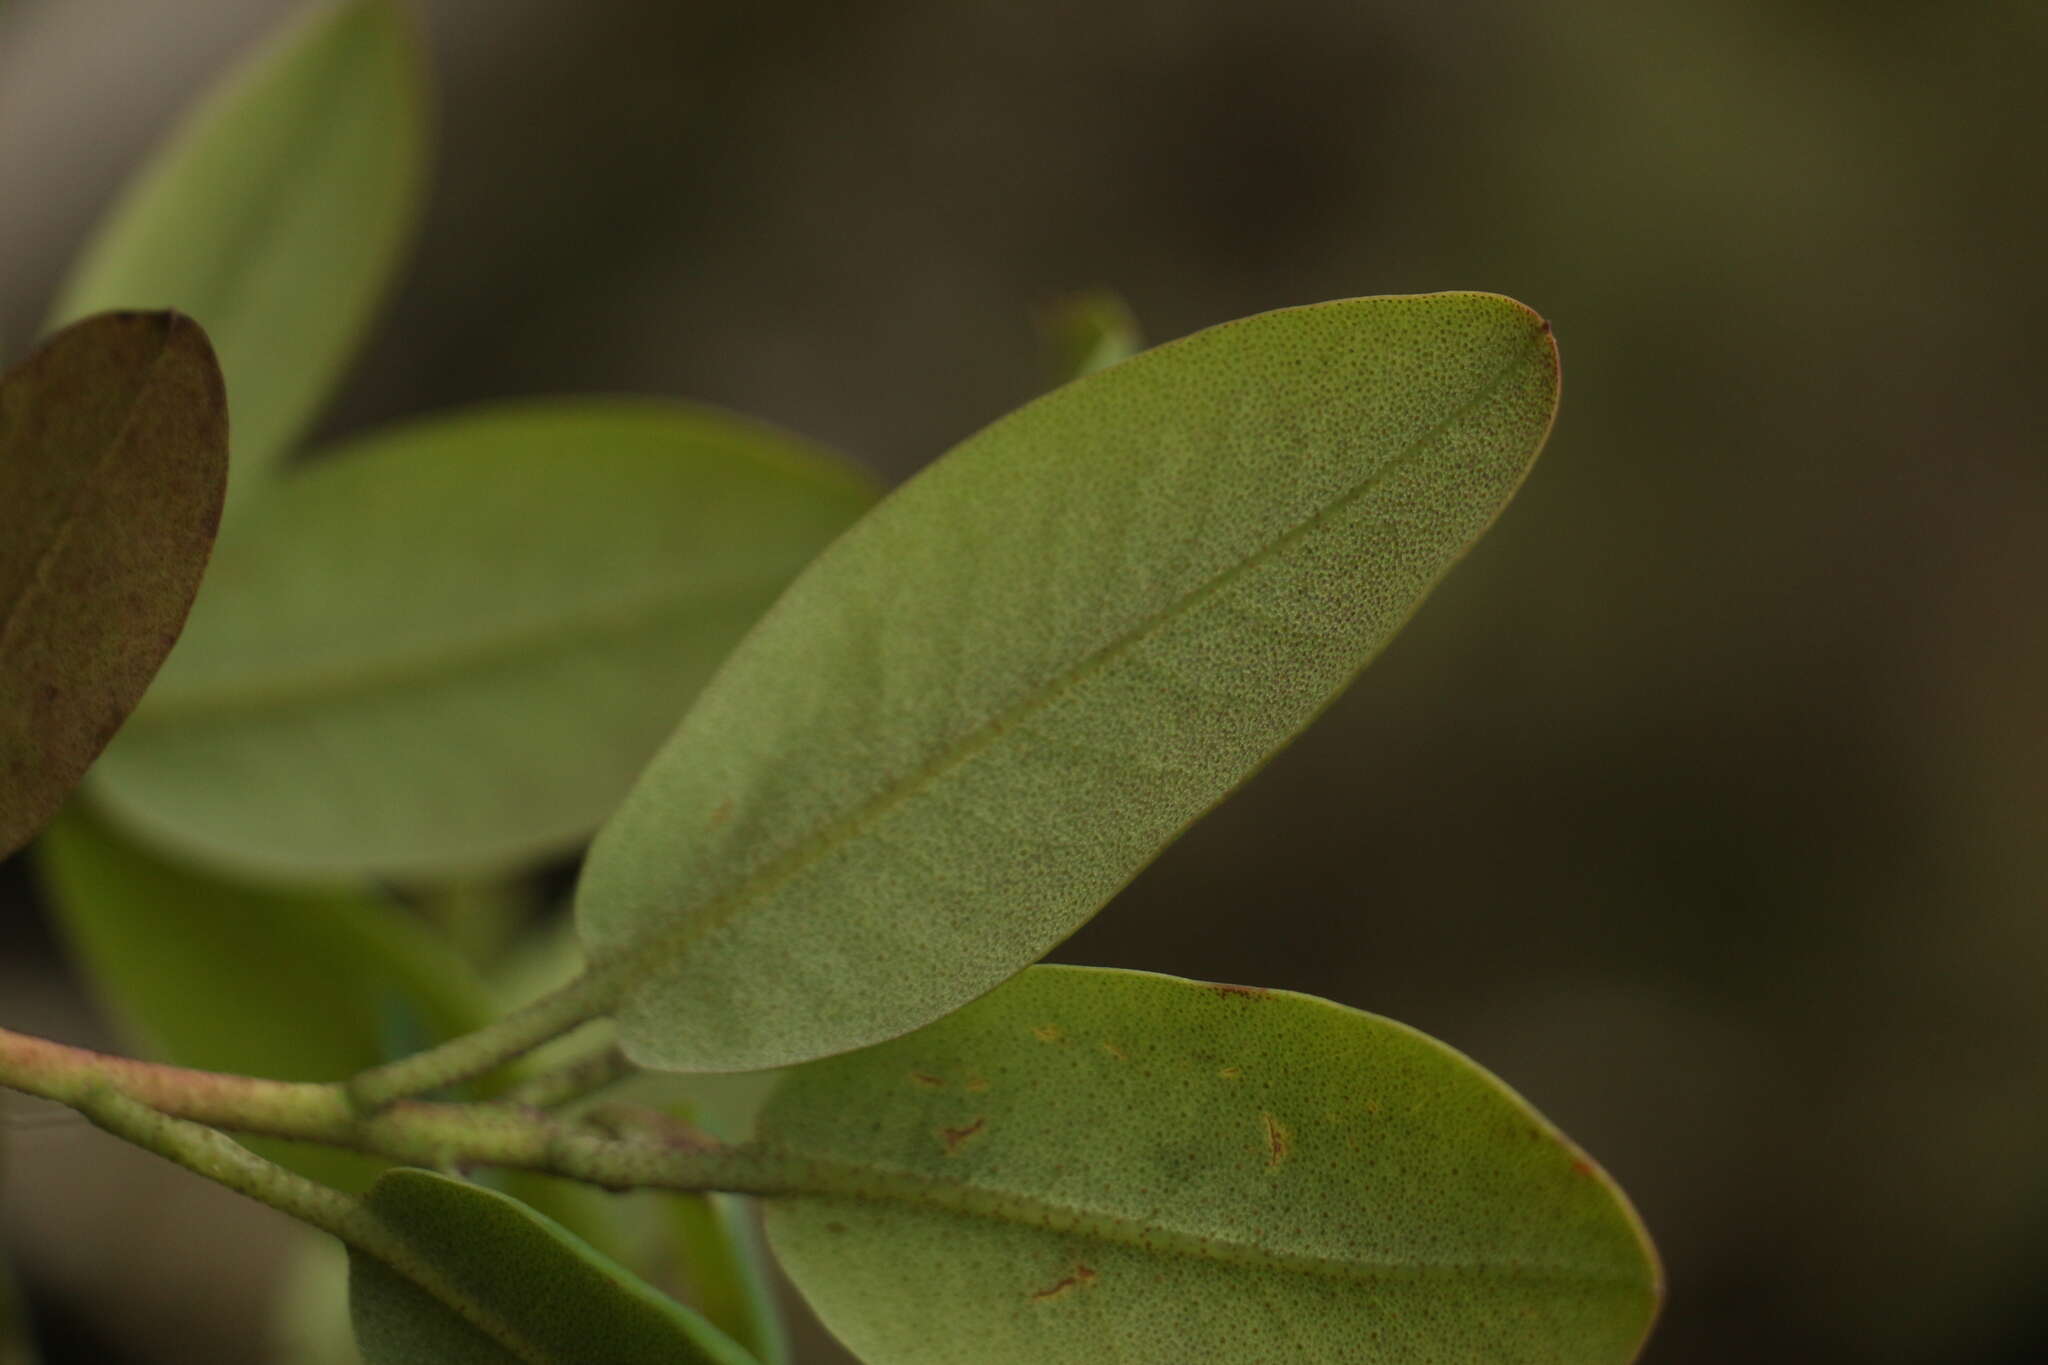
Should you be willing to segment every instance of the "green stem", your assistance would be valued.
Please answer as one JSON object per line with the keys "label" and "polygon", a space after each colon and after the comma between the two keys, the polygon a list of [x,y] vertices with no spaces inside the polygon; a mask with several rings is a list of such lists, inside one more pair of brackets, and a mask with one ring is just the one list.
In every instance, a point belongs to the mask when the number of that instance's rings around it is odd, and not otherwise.
{"label": "green stem", "polygon": [[542,1109],[553,1109],[583,1099],[635,1074],[638,1070],[614,1044],[573,1059],[557,1068],[537,1073],[495,1097],[498,1103]]}
{"label": "green stem", "polygon": [[616,973],[588,970],[567,985],[503,1017],[488,1026],[412,1056],[362,1073],[346,1083],[346,1094],[358,1114],[374,1114],[397,1101],[442,1089],[484,1074],[606,1013],[619,987]]}
{"label": "green stem", "polygon": [[463,1104],[397,1099],[371,1115],[360,1112],[343,1085],[270,1081],[133,1061],[0,1029],[0,1084],[64,1104],[92,1116],[108,1092],[165,1118],[245,1133],[349,1148],[397,1162],[435,1168],[483,1165],[539,1171],[609,1188],[752,1189],[766,1178],[742,1149],[725,1147],[659,1111],[633,1112],[624,1123],[612,1112],[603,1125],[560,1119],[534,1108],[496,1103]]}
{"label": "green stem", "polygon": [[[405,1100],[365,1117],[349,1106],[343,1087],[264,1081],[133,1062],[0,1030],[0,1084],[66,1103],[111,1130],[239,1190],[350,1238],[331,1192],[275,1169],[201,1124],[275,1137],[350,1147],[397,1162],[434,1167],[489,1165],[536,1171],[614,1190],[651,1189],[730,1192],[766,1196],[828,1196],[907,1205],[1053,1230],[1111,1243],[1212,1260],[1298,1268],[1310,1274],[1368,1274],[1312,1254],[1277,1253],[1009,1191],[752,1143],[726,1146],[661,1110],[609,1108],[572,1122],[528,1107]],[[375,1244],[353,1243],[386,1260]]]}
{"label": "green stem", "polygon": [[268,1162],[211,1127],[166,1115],[122,1093],[109,1079],[88,1085],[71,1103],[97,1126],[215,1182],[327,1232],[359,1252],[374,1257],[451,1309],[520,1359],[544,1365],[544,1360],[523,1338],[448,1281],[433,1264],[420,1258],[360,1201]]}

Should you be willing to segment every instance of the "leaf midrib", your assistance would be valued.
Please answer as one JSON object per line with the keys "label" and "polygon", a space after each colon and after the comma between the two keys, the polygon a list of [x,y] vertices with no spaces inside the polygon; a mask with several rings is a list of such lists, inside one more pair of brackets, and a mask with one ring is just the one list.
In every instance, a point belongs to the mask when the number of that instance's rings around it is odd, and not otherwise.
{"label": "leaf midrib", "polygon": [[1038,1196],[937,1178],[918,1171],[863,1165],[834,1158],[790,1152],[762,1142],[734,1152],[753,1159],[759,1174],[744,1192],[771,1199],[838,1198],[872,1204],[903,1205],[1085,1239],[1162,1255],[1205,1260],[1232,1267],[1312,1275],[1346,1282],[1370,1284],[1399,1278],[1482,1273],[1523,1281],[1610,1285],[1630,1289],[1641,1287],[1633,1274],[1513,1261],[1344,1260],[1307,1252],[1283,1251],[1232,1237],[1204,1235],[1061,1203]]}
{"label": "leaf midrib", "polygon": [[751,903],[762,900],[924,790],[999,741],[1020,721],[1086,681],[1153,633],[1318,529],[1322,524],[1402,470],[1471,413],[1493,400],[1517,371],[1542,355],[1551,343],[1547,327],[1531,335],[1535,345],[1507,362],[1462,405],[1458,406],[1374,472],[1256,550],[1218,573],[967,731],[917,771],[887,787],[801,841],[730,891],[693,910],[680,911],[674,929],[650,936],[622,952],[607,965],[621,996],[694,942],[724,926]]}

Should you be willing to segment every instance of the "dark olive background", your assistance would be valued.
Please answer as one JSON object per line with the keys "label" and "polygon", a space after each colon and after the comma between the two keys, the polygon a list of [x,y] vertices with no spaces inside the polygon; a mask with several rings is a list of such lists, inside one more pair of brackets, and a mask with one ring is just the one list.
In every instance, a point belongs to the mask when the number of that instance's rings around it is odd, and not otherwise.
{"label": "dark olive background", "polygon": [[[775,5],[612,0],[426,0],[442,108],[438,176],[416,256],[329,430],[496,396],[610,389],[694,395],[783,422],[900,478],[1040,386],[1032,313],[1065,291],[1104,283],[1125,290],[1156,339],[1273,306],[1358,294],[1480,287],[1518,295],[1554,319],[1567,375],[1561,426],[1526,493],[1399,641],[1315,730],[1165,857],[1060,956],[1302,989],[1393,1015],[1446,1038],[1502,1074],[1602,1158],[1637,1199],[1667,1258],[1673,1293],[1650,1362],[2017,1362],[2048,1357],[2048,842],[2048,632],[2048,477],[2041,438],[2048,285],[2041,263],[2048,10],[2029,0],[1943,6],[1827,0],[1264,1],[816,0]],[[278,1242],[274,1221],[74,1126],[12,1131],[6,1230],[63,1360],[242,1360]],[[17,0],[0,12],[0,341],[20,354],[75,244],[165,121],[232,52],[290,7],[270,0]],[[36,918],[20,858],[0,873],[0,1004],[10,1024],[95,1036]]]}

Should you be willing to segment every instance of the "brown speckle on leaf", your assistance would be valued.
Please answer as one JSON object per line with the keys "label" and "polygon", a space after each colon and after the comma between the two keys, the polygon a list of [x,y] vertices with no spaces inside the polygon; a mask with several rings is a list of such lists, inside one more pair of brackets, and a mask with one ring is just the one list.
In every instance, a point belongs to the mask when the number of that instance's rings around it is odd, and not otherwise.
{"label": "brown speckle on leaf", "polygon": [[989,1090],[990,1082],[986,1077],[978,1075],[971,1075],[964,1081],[964,1089],[971,1093],[983,1093]]}
{"label": "brown speckle on leaf", "polygon": [[709,821],[710,827],[715,829],[723,826],[730,822],[734,812],[734,801],[730,798],[726,798],[719,803],[712,812]]}
{"label": "brown speckle on leaf", "polygon": [[1227,1066],[1218,1070],[1216,1074],[1220,1078],[1228,1080],[1237,1080],[1242,1078],[1243,1073],[1241,1068],[1236,1066]]}
{"label": "brown speckle on leaf", "polygon": [[1062,1297],[1070,1292],[1086,1288],[1098,1280],[1098,1272],[1084,1263],[1076,1263],[1072,1272],[1044,1288],[1033,1292],[1029,1300],[1034,1303],[1043,1303]]}
{"label": "brown speckle on leaf", "polygon": [[1115,1044],[1104,1040],[1100,1045],[1103,1052],[1112,1059],[1118,1061],[1127,1061],[1127,1053]]}
{"label": "brown speckle on leaf", "polygon": [[944,1083],[943,1078],[933,1074],[919,1071],[914,1071],[909,1074],[910,1083],[922,1089],[935,1090],[943,1088]]}
{"label": "brown speckle on leaf", "polygon": [[1292,1148],[1292,1133],[1270,1113],[1262,1112],[1261,1117],[1266,1142],[1267,1158],[1266,1165],[1270,1169],[1279,1167],[1287,1158]]}
{"label": "brown speckle on leaf", "polygon": [[961,1149],[965,1144],[985,1131],[988,1122],[984,1115],[974,1119],[971,1123],[957,1127],[944,1127],[938,1130],[940,1139],[948,1156],[958,1155]]}
{"label": "brown speckle on leaf", "polygon": [[1060,1041],[1063,1036],[1062,1030],[1055,1025],[1048,1024],[1032,1029],[1033,1035],[1040,1041],[1046,1043],[1054,1043]]}
{"label": "brown speckle on leaf", "polygon": [[1271,991],[1263,988],[1221,983],[1208,984],[1207,989],[1222,997],[1230,998],[1263,999],[1271,996]]}

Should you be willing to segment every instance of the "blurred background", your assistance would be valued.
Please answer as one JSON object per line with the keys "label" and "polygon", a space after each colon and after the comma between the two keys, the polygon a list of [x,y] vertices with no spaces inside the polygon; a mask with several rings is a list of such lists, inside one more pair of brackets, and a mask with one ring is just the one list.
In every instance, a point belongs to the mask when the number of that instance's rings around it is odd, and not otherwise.
{"label": "blurred background", "polygon": [[[435,187],[413,262],[327,431],[502,395],[625,390],[700,397],[792,426],[899,480],[1045,383],[1035,314],[1077,288],[1122,290],[1155,341],[1270,307],[1351,295],[1477,287],[1517,295],[1553,319],[1566,365],[1562,422],[1534,478],[1504,520],[1321,726],[1177,845],[1059,957],[1302,989],[1397,1017],[1446,1039],[1507,1079],[1608,1165],[1639,1205],[1666,1257],[1672,1292],[1649,1362],[2018,1362],[2048,1359],[2048,630],[2048,480],[2040,413],[2048,346],[2041,224],[2048,202],[2048,9],[2030,0],[1939,6],[1830,0],[1264,0],[830,0],[763,6],[706,0],[424,0],[442,116]],[[54,1362],[252,1360],[284,1233],[272,1217],[76,1126],[8,1130],[5,1230]],[[78,242],[170,119],[238,52],[296,8],[282,0],[13,0],[0,14],[0,353],[23,353]],[[55,952],[19,857],[0,871],[0,995],[11,1024],[90,1038],[94,1016]]]}

